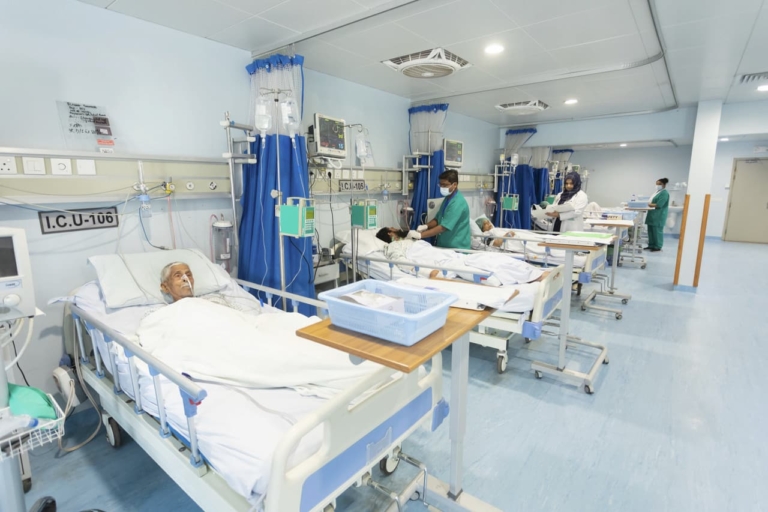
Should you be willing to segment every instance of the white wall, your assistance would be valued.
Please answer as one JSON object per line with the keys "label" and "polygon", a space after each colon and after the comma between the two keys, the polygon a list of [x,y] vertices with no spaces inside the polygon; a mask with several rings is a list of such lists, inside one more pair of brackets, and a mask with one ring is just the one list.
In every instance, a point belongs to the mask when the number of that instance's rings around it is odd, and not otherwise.
{"label": "white wall", "polygon": [[0,145],[8,147],[27,147],[49,149],[66,149],[55,101],[83,102],[106,107],[113,125],[117,151],[127,153],[220,157],[225,147],[224,135],[218,123],[228,109],[235,119],[247,119],[249,78],[244,68],[250,61],[248,52],[71,0],[0,1],[0,69],[4,70],[0,84]]}
{"label": "white wall", "polygon": [[756,145],[765,146],[767,141],[748,142],[719,142],[717,149],[711,189],[711,199],[707,230],[707,236],[722,237],[726,215],[730,183],[735,158],[768,158],[768,152],[756,153],[754,149]]}
{"label": "white wall", "polygon": [[[627,148],[621,149],[576,151],[571,158],[570,162],[581,165],[590,171],[587,191],[590,201],[594,201],[603,206],[614,206],[629,199],[633,193],[649,195],[653,192],[656,180],[665,177],[669,179],[671,184],[686,181],[690,165],[691,146],[633,149]],[[676,200],[682,205],[683,193],[678,197],[673,195],[670,200]]]}
{"label": "white wall", "polygon": [[[56,108],[56,100],[84,102],[105,106],[114,124],[119,152],[168,155],[220,157],[224,147],[224,134],[218,123],[228,109],[236,119],[246,119],[250,81],[244,67],[249,61],[249,53],[71,0],[29,0],[0,2],[0,63],[5,74],[0,82],[0,146],[65,150]],[[38,305],[47,315],[36,320],[35,337],[21,364],[31,384],[53,390],[50,374],[62,355],[62,306],[45,306],[52,297],[62,296],[96,276],[87,265],[88,256],[115,252],[117,229],[41,235],[36,212],[0,205],[0,217],[4,226],[25,228],[29,242]],[[200,247],[208,253],[208,219],[211,213],[230,213],[227,199],[179,201],[175,220],[178,246]],[[149,229],[154,244],[171,245],[165,202],[156,202]],[[126,251],[149,249],[139,231],[135,214],[125,219],[122,248]],[[79,203],[55,207],[83,208],[99,205]],[[183,232],[181,219],[192,237]],[[132,202],[128,212],[137,208]]]}

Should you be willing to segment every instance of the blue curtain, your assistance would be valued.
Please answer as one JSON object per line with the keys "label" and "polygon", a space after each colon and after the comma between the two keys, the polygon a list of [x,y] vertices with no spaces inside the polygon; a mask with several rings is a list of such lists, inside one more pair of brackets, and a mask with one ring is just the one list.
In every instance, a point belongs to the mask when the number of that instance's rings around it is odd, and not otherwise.
{"label": "blue curtain", "polygon": [[[573,155],[574,151],[573,149],[558,149],[552,151],[552,159],[559,161],[562,163],[567,163]],[[552,194],[557,194],[562,192],[563,184],[565,173],[564,165],[560,165],[553,187]]]}
{"label": "blue curtain", "polygon": [[554,186],[552,192],[553,195],[556,195],[562,192],[563,184],[563,173],[558,171],[555,178],[554,182]]}
{"label": "blue curtain", "polygon": [[550,184],[549,179],[549,172],[548,168],[533,168],[534,176],[534,183],[535,189],[534,200],[534,204],[539,204],[544,201],[549,192],[549,188]]}
{"label": "blue curtain", "polygon": [[[422,216],[427,213],[427,205],[428,199],[432,198],[441,197],[439,191],[439,175],[445,170],[444,165],[444,154],[443,150],[438,150],[432,155],[431,162],[432,168],[429,172],[424,169],[416,173],[411,205],[414,211],[414,215],[412,221],[411,229],[416,229],[422,222]],[[417,162],[421,165],[427,165],[428,161],[428,157],[422,155]],[[432,219],[426,219],[427,222]]]}
{"label": "blue curtain", "polygon": [[[277,151],[278,135],[267,135],[263,142],[260,135],[252,146],[252,153],[258,156],[258,164],[243,166],[242,218],[239,226],[240,246],[238,278],[280,290],[279,228],[274,206],[277,201],[270,196],[271,190],[278,190],[277,165]],[[283,196],[283,203],[287,197],[309,197],[309,186],[305,140],[302,136],[295,136],[295,146],[288,135],[280,135],[280,186]],[[312,255],[312,239],[284,237],[286,289],[292,293],[314,299]],[[299,311],[305,314],[314,314],[311,307],[301,305]],[[258,297],[265,301],[265,295],[253,292]],[[279,299],[274,305],[281,307]]]}
{"label": "blue curtain", "polygon": [[519,196],[519,228],[528,230],[531,229],[531,207],[535,200],[534,169],[529,165],[519,165],[516,170],[515,179],[517,187],[517,192]]}
{"label": "blue curtain", "polygon": [[[507,228],[520,228],[520,212],[505,210],[502,213],[502,196],[509,194],[517,194],[518,190],[516,180],[516,175],[502,177],[499,187],[496,200],[497,204],[495,223],[496,227]],[[517,169],[521,167],[519,165]]]}

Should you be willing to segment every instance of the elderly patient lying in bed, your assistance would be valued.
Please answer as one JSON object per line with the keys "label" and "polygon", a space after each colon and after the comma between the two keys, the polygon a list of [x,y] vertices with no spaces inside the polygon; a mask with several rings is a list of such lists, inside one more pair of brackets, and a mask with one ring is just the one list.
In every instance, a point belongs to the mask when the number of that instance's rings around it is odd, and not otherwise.
{"label": "elderly patient lying in bed", "polygon": [[160,288],[170,299],[171,304],[155,309],[143,319],[137,332],[140,344],[149,352],[179,372],[187,374],[194,380],[227,384],[249,388],[290,388],[307,395],[328,397],[381,366],[370,362],[354,364],[346,353],[297,337],[296,330],[319,321],[317,317],[306,317],[297,313],[271,313],[267,311],[255,311],[240,307],[234,298],[213,294],[202,297],[194,297],[194,276],[186,263],[176,262],[168,265],[162,270]]}
{"label": "elderly patient lying in bed", "polygon": [[[491,286],[514,285],[543,280],[549,273],[537,267],[503,253],[481,253],[467,254],[449,250],[436,248],[421,240],[413,240],[406,238],[408,231],[389,227],[380,229],[376,234],[377,238],[387,243],[384,253],[387,259],[394,261],[406,261],[426,265],[452,268],[459,272],[445,272],[433,269],[419,269],[418,275],[431,278],[440,277],[454,278],[458,276],[466,280],[473,281],[473,275],[479,271],[492,274],[482,282]],[[402,264],[397,267],[407,273],[413,273],[414,266]]]}

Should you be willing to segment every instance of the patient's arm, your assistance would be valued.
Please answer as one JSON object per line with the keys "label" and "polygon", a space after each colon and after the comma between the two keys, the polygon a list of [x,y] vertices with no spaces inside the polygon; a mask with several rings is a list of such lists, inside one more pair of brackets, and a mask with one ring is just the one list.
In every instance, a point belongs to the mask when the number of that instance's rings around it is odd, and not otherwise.
{"label": "patient's arm", "polygon": [[539,278],[533,281],[534,282],[541,282],[545,280],[548,276],[550,273],[550,271],[545,271]]}
{"label": "patient's arm", "polygon": [[494,241],[493,239],[492,245],[497,248],[502,246],[504,241],[503,239],[495,239]]}

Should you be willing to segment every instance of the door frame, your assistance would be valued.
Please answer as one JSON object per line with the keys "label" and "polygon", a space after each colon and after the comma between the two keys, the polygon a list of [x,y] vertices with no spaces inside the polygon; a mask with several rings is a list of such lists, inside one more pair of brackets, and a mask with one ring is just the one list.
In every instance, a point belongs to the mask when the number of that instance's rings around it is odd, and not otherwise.
{"label": "door frame", "polygon": [[761,158],[734,158],[732,169],[727,202],[725,220],[723,226],[722,240],[727,242],[726,237],[729,221],[731,202],[731,197],[736,176],[737,163],[741,161],[745,162],[756,161],[754,162],[763,161],[768,161],[768,158],[763,157]]}

